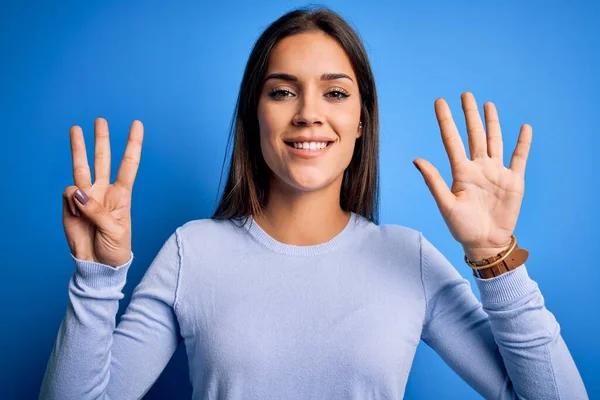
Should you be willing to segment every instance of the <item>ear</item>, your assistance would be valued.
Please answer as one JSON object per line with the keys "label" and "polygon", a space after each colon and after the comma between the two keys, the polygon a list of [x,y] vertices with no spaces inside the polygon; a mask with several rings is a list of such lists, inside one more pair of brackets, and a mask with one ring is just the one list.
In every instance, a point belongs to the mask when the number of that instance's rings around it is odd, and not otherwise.
{"label": "ear", "polygon": [[358,127],[356,138],[358,138],[362,137],[363,130],[363,126],[362,121],[360,121]]}

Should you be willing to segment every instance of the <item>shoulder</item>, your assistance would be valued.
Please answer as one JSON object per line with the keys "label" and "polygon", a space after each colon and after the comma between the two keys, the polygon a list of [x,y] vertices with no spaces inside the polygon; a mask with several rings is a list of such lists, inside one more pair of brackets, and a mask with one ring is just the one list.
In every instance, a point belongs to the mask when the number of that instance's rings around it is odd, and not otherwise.
{"label": "shoulder", "polygon": [[374,228],[370,234],[376,236],[378,240],[382,243],[393,247],[410,248],[420,249],[422,233],[418,230],[404,225],[396,224],[383,224],[381,225],[375,225],[375,230]]}
{"label": "shoulder", "polygon": [[180,240],[192,240],[197,239],[212,240],[230,236],[235,233],[236,230],[239,230],[241,224],[236,225],[234,222],[228,219],[220,219],[205,218],[199,219],[191,220],[178,227],[176,230]]}
{"label": "shoulder", "polygon": [[411,258],[415,257],[420,258],[422,239],[423,236],[421,231],[404,225],[396,224],[385,224],[377,225],[371,222],[369,222],[363,225],[363,237],[370,247],[383,251],[387,254],[404,255],[410,255]]}
{"label": "shoulder", "polygon": [[234,249],[238,248],[243,237],[243,228],[240,223],[229,219],[219,219],[205,218],[203,219],[190,220],[177,228],[175,234],[182,257],[186,260],[196,262],[203,259],[222,256],[225,249]]}
{"label": "shoulder", "polygon": [[230,220],[226,219],[201,218],[203,219],[197,219],[191,220],[185,223],[177,229],[183,232],[192,233],[198,231],[209,231],[217,229],[221,229],[226,226],[232,223]]}
{"label": "shoulder", "polygon": [[421,235],[421,232],[413,228],[408,227],[403,225],[393,224],[384,224],[379,226],[380,234],[381,236],[390,240],[399,240],[403,241],[407,240],[418,241]]}

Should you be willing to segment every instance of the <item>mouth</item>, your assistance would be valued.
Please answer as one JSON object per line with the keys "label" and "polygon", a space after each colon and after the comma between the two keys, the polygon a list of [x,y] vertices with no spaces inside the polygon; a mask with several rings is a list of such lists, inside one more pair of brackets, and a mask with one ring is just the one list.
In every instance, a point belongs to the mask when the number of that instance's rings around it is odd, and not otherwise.
{"label": "mouth", "polygon": [[284,143],[288,146],[295,149],[308,151],[313,150],[321,150],[332,145],[335,141],[313,142],[291,142],[285,141]]}
{"label": "mouth", "polygon": [[335,141],[304,142],[296,142],[284,141],[284,142],[292,154],[296,156],[301,158],[310,159],[318,157],[324,155],[335,143]]}

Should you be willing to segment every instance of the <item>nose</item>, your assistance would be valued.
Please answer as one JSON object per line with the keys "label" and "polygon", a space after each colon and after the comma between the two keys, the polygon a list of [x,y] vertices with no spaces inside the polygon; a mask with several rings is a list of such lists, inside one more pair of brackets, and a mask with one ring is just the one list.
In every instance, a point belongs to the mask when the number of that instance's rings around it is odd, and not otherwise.
{"label": "nose", "polygon": [[317,95],[313,95],[310,93],[306,92],[300,95],[298,110],[293,119],[293,124],[297,126],[305,126],[322,125],[324,119],[321,108],[321,98]]}

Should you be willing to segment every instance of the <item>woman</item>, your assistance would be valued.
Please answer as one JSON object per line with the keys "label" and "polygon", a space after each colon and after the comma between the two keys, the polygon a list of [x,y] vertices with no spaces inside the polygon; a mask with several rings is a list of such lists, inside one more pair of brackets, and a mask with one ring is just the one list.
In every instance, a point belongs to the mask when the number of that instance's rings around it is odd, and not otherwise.
{"label": "woman", "polygon": [[476,299],[469,284],[420,232],[403,226],[377,225],[378,175],[378,114],[375,84],[365,51],[356,33],[332,10],[294,10],[273,23],[259,38],[249,58],[238,97],[232,157],[226,186],[213,218],[191,221],[176,229],[159,252],[133,294],[127,310],[115,328],[115,316],[132,259],[130,209],[132,188],[140,159],[143,131],[140,121],[134,122],[115,184],[110,184],[110,150],[106,120],[98,119],[95,126],[95,182],[92,186],[81,128],[71,128],[74,185],[64,190],[63,221],[76,269],[69,284],[70,302],[47,368],[40,397],[67,399],[101,398],[122,399],[139,398],[149,390],[182,340],[186,345],[194,399],[333,399],[402,398],[418,341],[424,340],[470,385],[485,398],[586,399],[585,389],[553,315],[546,309],[537,284],[529,278],[524,262],[528,252],[517,246],[513,233],[523,196],[525,166],[531,140],[531,126],[523,125],[509,169],[502,165],[502,143],[497,113],[492,103],[485,103],[486,137],[473,95],[466,93],[461,97],[469,132],[469,160],[445,100],[437,99],[435,109],[455,180],[450,191],[435,168],[423,159],[415,160],[453,236],[464,248],[466,261],[473,269],[484,308]]}

